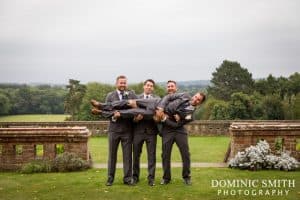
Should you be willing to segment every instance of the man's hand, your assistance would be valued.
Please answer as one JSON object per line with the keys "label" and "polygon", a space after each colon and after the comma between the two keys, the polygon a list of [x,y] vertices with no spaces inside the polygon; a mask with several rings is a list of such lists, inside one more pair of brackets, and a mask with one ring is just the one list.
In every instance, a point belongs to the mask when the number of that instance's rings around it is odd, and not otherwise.
{"label": "man's hand", "polygon": [[116,111],[117,112],[114,112],[113,118],[117,119],[118,118],[121,116],[120,112]]}
{"label": "man's hand", "polygon": [[139,114],[137,115],[133,118],[134,123],[135,122],[137,122],[143,119],[143,115],[141,114]]}
{"label": "man's hand", "polygon": [[180,117],[177,113],[176,115],[175,113],[174,118],[176,122],[180,121]]}
{"label": "man's hand", "polygon": [[132,108],[137,108],[138,107],[135,100],[131,99],[127,101],[129,102],[126,104]]}
{"label": "man's hand", "polygon": [[158,109],[155,110],[155,115],[159,118],[164,114],[163,109],[158,108]]}
{"label": "man's hand", "polygon": [[161,110],[160,109],[156,109],[155,113],[153,117],[154,121],[157,122],[161,122],[165,121],[168,116]]}

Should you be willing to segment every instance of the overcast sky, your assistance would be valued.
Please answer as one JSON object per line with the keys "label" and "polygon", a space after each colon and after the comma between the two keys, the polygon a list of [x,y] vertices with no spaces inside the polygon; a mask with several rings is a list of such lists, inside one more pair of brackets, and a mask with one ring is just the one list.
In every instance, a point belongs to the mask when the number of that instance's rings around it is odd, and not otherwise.
{"label": "overcast sky", "polygon": [[70,78],[77,79],[84,83],[95,81],[107,83],[113,83],[117,75],[126,74],[130,83],[136,83],[148,78],[152,78],[157,81],[165,81],[169,79],[182,80],[206,80],[211,79],[212,73],[225,59],[239,62],[243,68],[247,68],[254,78],[266,77],[270,73],[276,76],[288,76],[300,70],[300,0],[294,0],[141,0],[10,0],[0,0],[0,82],[7,82],[30,83],[34,82],[57,83],[67,83]]}

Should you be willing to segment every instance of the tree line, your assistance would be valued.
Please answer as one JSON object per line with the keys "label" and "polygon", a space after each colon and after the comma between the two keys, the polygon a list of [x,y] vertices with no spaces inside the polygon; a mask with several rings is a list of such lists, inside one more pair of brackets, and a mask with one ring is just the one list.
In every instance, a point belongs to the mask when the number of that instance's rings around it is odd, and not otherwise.
{"label": "tree line", "polygon": [[[180,91],[189,92],[191,95],[200,90],[207,93],[207,101],[197,109],[195,115],[196,119],[211,120],[233,120],[240,119],[244,120],[259,119],[273,120],[292,119],[300,119],[300,74],[296,72],[288,77],[275,77],[271,75],[265,78],[255,80],[247,69],[242,67],[238,62],[225,60],[213,73],[210,85],[182,84],[178,84]],[[81,84],[79,80],[70,79],[66,86],[37,85],[35,86],[23,84],[0,84],[0,115],[21,114],[70,114],[69,120],[98,120],[102,117],[90,115],[90,100],[95,99],[103,103],[107,94],[115,89],[114,85],[97,82],[92,82],[85,84]],[[137,95],[143,92],[143,82],[129,85],[129,89],[134,90]],[[164,84],[157,84],[155,90],[156,95],[163,97],[166,93]]]}
{"label": "tree line", "polygon": [[208,100],[205,105],[200,108],[197,112],[198,119],[203,119],[222,120],[226,119],[231,120],[239,120],[237,119],[248,120],[256,119],[265,120],[287,120],[300,119],[300,74],[296,72],[288,77],[275,77],[270,74],[267,78],[265,78],[254,80],[251,73],[247,69],[242,67],[239,63],[225,60],[216,70],[212,75],[211,85],[207,88],[208,94]]}
{"label": "tree line", "polygon": [[64,86],[39,85],[34,86],[25,84],[0,84],[0,115],[30,114],[64,114],[64,101],[68,91],[66,90]]}

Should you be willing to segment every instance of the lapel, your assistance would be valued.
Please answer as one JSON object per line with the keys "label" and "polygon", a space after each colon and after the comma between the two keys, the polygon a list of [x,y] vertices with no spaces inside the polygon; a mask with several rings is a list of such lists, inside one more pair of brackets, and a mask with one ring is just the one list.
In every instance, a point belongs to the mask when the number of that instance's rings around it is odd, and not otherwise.
{"label": "lapel", "polygon": [[120,100],[119,95],[117,91],[118,90],[115,90],[113,98],[114,101],[116,101]]}

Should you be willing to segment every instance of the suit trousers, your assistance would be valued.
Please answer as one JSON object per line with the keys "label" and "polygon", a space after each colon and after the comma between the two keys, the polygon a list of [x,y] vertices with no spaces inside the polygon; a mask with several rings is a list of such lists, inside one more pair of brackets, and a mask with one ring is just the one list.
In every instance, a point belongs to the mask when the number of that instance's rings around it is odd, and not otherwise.
{"label": "suit trousers", "polygon": [[157,134],[138,133],[134,135],[133,144],[133,178],[137,180],[139,180],[140,170],[140,159],[144,142],[146,143],[147,154],[148,164],[148,180],[153,180],[155,179],[156,159],[156,150],[157,138]]}
{"label": "suit trousers", "polygon": [[109,157],[108,164],[108,178],[112,180],[114,180],[115,172],[116,170],[117,154],[119,143],[121,142],[122,149],[123,155],[123,170],[124,174],[123,181],[126,182],[130,182],[132,178],[132,133],[127,133],[121,132],[123,133],[113,132],[109,132],[109,154],[108,159]]}
{"label": "suit trousers", "polygon": [[181,156],[183,165],[182,172],[182,177],[185,179],[190,178],[190,163],[191,163],[190,159],[190,155],[188,143],[188,138],[187,134],[175,132],[168,132],[162,134],[162,154],[163,174],[163,179],[169,181],[171,180],[171,153],[174,142],[178,146]]}

